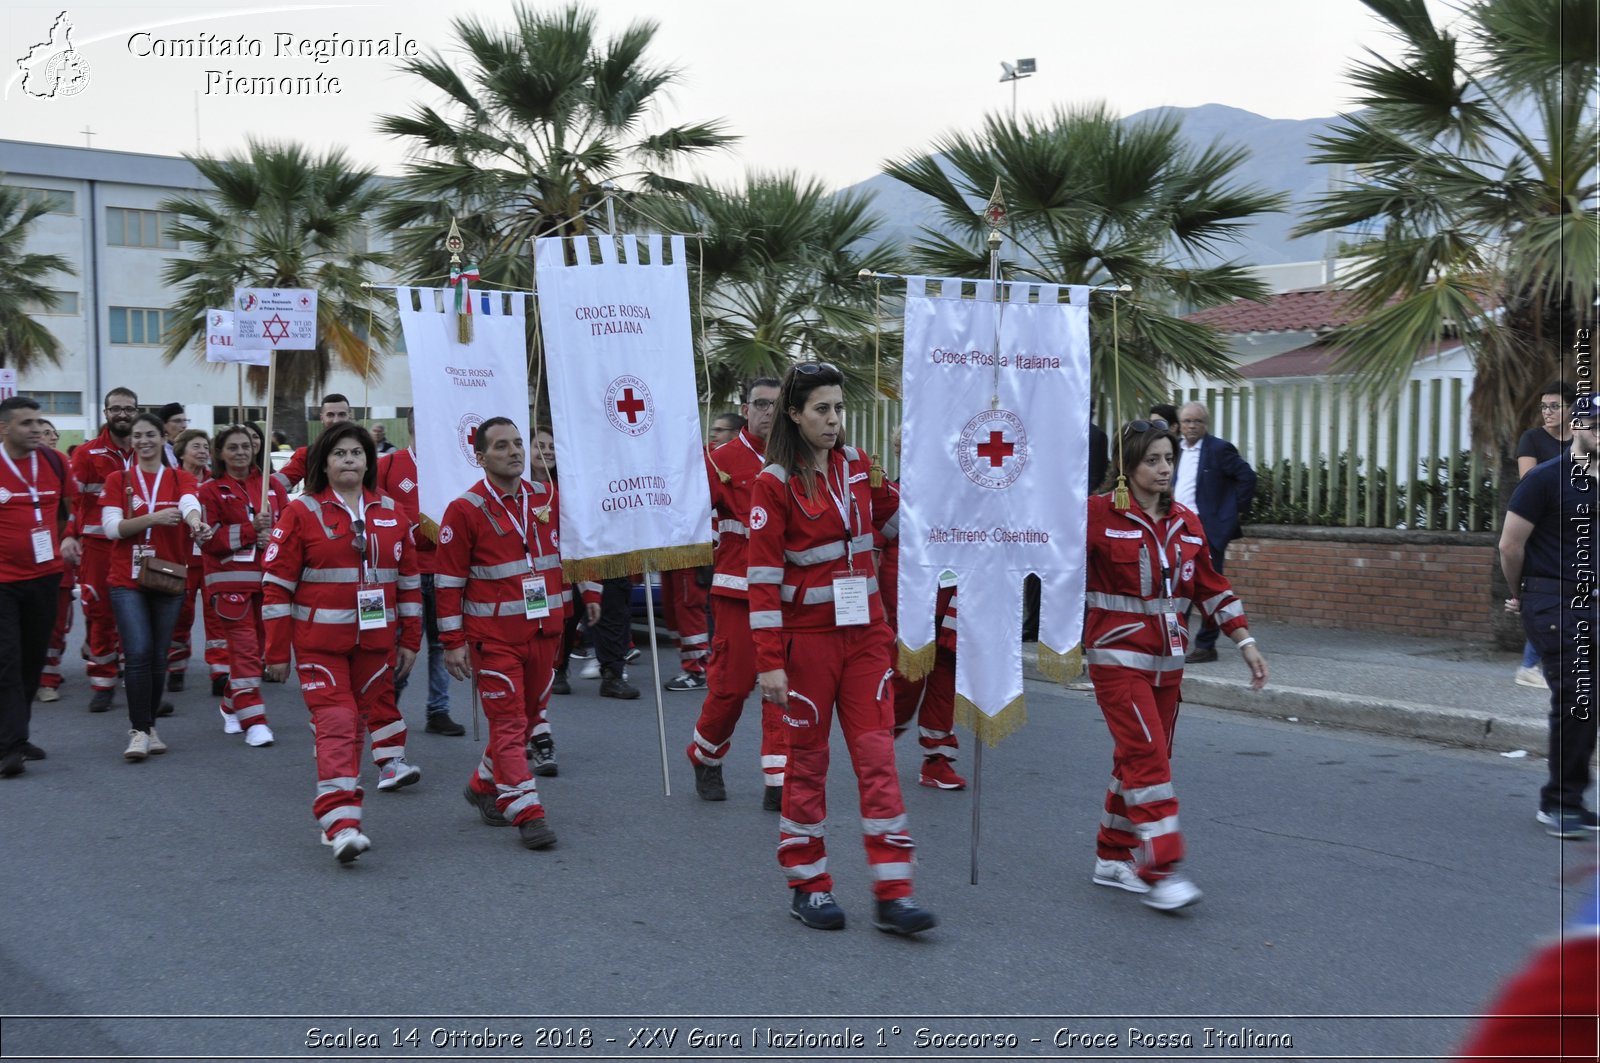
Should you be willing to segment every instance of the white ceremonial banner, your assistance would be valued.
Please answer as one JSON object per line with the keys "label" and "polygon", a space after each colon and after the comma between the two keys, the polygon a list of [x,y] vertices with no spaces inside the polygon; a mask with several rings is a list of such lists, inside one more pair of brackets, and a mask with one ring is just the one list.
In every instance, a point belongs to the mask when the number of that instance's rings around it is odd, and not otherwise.
{"label": "white ceremonial banner", "polygon": [[11,368],[0,368],[0,401],[14,397],[17,392],[17,377],[16,370]]}
{"label": "white ceremonial banner", "polygon": [[527,294],[474,291],[476,326],[469,344],[458,341],[452,291],[444,289],[401,287],[395,293],[410,369],[416,434],[413,443],[418,471],[417,494],[423,532],[434,537],[447,505],[484,476],[473,446],[477,426],[492,417],[508,417],[517,425],[531,452],[528,393],[526,320]]}
{"label": "white ceremonial banner", "polygon": [[553,423],[561,471],[562,555],[568,579],[594,579],[654,569],[662,572],[711,562],[710,499],[701,444],[690,322],[684,237],[671,236],[669,261],[661,234],[652,234],[643,244],[634,236],[612,237],[542,238],[535,243],[536,279]]}
{"label": "white ceremonial banner", "polygon": [[240,350],[260,351],[285,350],[312,350],[316,348],[318,296],[314,289],[236,288],[234,294],[235,332],[234,346]]}
{"label": "white ceremonial banner", "polygon": [[932,667],[935,601],[941,573],[949,569],[957,575],[957,704],[960,717],[990,742],[1014,730],[1025,720],[1020,647],[1024,576],[1031,572],[1041,578],[1040,668],[1062,679],[1078,673],[1068,656],[1080,640],[1084,598],[1089,398],[1089,288],[1073,286],[1066,304],[1061,286],[909,278],[905,316],[898,620],[902,669],[915,677]]}
{"label": "white ceremonial banner", "polygon": [[206,312],[206,362],[227,363],[266,366],[270,365],[271,350],[243,350],[235,345],[234,314],[230,310],[211,309]]}

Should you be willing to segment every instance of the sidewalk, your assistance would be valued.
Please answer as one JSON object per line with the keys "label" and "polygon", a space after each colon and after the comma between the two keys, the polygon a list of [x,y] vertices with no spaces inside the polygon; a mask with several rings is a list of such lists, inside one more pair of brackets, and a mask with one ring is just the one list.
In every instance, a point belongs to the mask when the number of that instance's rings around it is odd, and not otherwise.
{"label": "sidewalk", "polygon": [[[1520,656],[1457,637],[1432,638],[1258,621],[1250,627],[1269,664],[1269,686],[1258,692],[1248,689],[1248,675],[1237,652],[1225,638],[1218,642],[1219,661],[1185,668],[1184,699],[1195,704],[1359,730],[1407,736],[1450,745],[1504,752],[1520,749],[1543,757],[1547,742],[1548,691],[1515,685],[1513,678]],[[1040,680],[1034,646],[1023,646],[1026,677]]]}

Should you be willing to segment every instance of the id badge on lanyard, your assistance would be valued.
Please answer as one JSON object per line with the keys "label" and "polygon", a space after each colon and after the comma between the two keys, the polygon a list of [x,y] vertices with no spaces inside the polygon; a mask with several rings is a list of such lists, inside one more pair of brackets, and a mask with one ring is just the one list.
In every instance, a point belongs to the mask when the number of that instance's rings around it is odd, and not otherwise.
{"label": "id badge on lanyard", "polygon": [[1170,608],[1174,600],[1174,589],[1172,581],[1172,575],[1164,547],[1159,554],[1163,597],[1169,609],[1161,614],[1169,642],[1169,652],[1175,656],[1184,656],[1183,636],[1181,618]]}
{"label": "id badge on lanyard", "polygon": [[[54,541],[50,530],[44,524],[38,488],[38,457],[36,451],[32,456],[32,483],[27,485],[32,503],[35,526],[30,533],[30,538],[35,564],[42,564],[53,560],[55,556]],[[11,460],[9,454],[4,454],[6,463],[18,480],[22,481],[20,470]]]}
{"label": "id badge on lanyard", "polygon": [[35,564],[43,564],[54,559],[54,542],[53,537],[49,529],[44,527],[36,527],[31,531],[30,536]]}
{"label": "id badge on lanyard", "polygon": [[835,622],[839,626],[858,626],[870,623],[870,578],[851,569],[835,574],[832,580]]}
{"label": "id badge on lanyard", "polygon": [[550,610],[545,578],[541,575],[535,575],[522,579],[522,590],[526,619],[540,619],[550,616]]}
{"label": "id badge on lanyard", "polygon": [[357,595],[358,631],[381,630],[387,626],[387,621],[384,591],[382,587],[358,587]]}

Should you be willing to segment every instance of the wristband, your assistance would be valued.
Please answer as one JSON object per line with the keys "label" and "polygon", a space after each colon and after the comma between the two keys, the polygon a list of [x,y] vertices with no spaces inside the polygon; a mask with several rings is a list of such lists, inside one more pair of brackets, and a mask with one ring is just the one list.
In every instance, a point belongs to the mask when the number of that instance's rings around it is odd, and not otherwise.
{"label": "wristband", "polygon": [[1250,636],[1236,644],[1241,651],[1245,648],[1256,643],[1257,639],[1253,636]]}

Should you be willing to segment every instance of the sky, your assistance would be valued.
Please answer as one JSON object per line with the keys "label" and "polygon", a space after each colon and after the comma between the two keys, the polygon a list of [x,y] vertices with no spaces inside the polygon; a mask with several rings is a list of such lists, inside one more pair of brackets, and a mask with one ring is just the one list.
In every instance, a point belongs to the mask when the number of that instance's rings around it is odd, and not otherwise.
{"label": "sky", "polygon": [[[1370,47],[1389,53],[1394,47],[1359,0],[1013,0],[1006,4],[959,4],[942,0],[817,0],[785,5],[738,0],[599,0],[602,31],[613,32],[642,17],[660,23],[651,57],[683,72],[655,124],[720,120],[741,139],[732,151],[703,159],[685,174],[730,184],[750,170],[795,170],[839,188],[875,175],[886,160],[927,149],[941,134],[976,127],[987,113],[1011,108],[1013,86],[1000,83],[1001,61],[1036,58],[1038,73],[1014,86],[1022,112],[1101,100],[1123,115],[1154,107],[1222,103],[1274,118],[1327,117],[1351,106],[1346,69]],[[221,154],[241,149],[246,136],[297,140],[319,150],[339,145],[386,174],[400,172],[406,148],[374,130],[376,115],[406,112],[418,101],[434,102],[433,90],[386,58],[334,56],[320,63],[295,51],[322,42],[373,39],[452,56],[451,19],[473,15],[492,23],[510,23],[511,4],[497,0],[275,5],[241,0],[188,4],[107,3],[38,5],[24,1],[6,6],[0,50],[0,138],[162,154]],[[33,55],[31,86],[51,85],[41,73],[64,46],[50,31],[64,9],[70,19],[80,78],[50,98],[26,92],[17,60]],[[288,96],[246,96],[230,78],[315,78],[324,91]],[[159,55],[175,39],[191,45],[202,36],[259,45],[261,55]],[[1428,1],[1437,19],[1450,16],[1445,4]]]}

